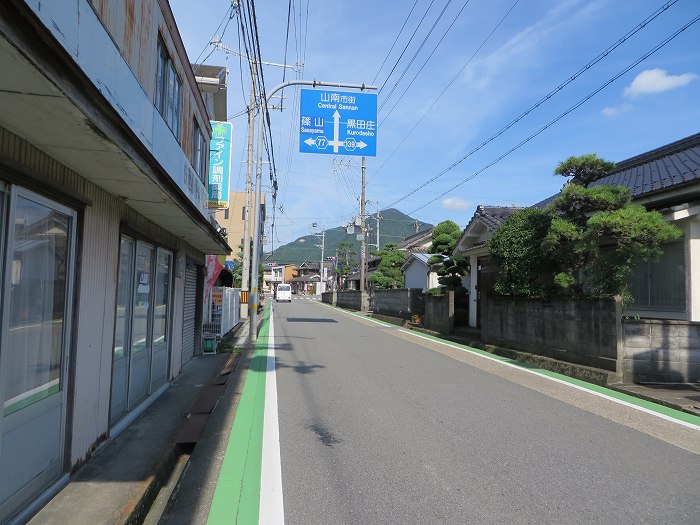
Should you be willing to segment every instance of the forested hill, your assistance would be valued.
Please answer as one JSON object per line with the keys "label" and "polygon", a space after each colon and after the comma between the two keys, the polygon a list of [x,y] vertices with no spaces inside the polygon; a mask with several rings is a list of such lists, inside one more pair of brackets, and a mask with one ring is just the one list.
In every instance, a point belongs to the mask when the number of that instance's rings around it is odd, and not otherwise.
{"label": "forested hill", "polygon": [[[399,243],[406,237],[430,228],[434,225],[420,221],[392,208],[379,212],[380,216],[379,222],[380,244],[382,248],[389,243]],[[263,262],[275,262],[279,264],[294,264],[298,265],[305,261],[319,261],[321,254],[321,239],[311,233],[288,244],[275,248],[273,253],[265,253]],[[345,225],[334,227],[327,226],[325,240],[325,256],[335,256],[337,245],[342,242],[351,242],[355,247],[355,252],[359,254],[360,243],[356,238],[356,234],[348,234]],[[376,214],[367,217],[367,224],[370,229],[368,242],[376,245],[376,233],[377,223]],[[369,253],[375,251],[377,247],[369,246]]]}

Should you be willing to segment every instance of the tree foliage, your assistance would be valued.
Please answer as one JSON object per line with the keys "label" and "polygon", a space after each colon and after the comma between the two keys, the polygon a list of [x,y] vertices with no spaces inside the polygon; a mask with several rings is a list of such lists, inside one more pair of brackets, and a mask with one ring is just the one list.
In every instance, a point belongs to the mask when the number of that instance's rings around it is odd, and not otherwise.
{"label": "tree foliage", "polygon": [[346,276],[351,272],[353,267],[357,264],[356,260],[357,254],[352,243],[348,242],[340,242],[337,246],[336,273],[340,276]]}
{"label": "tree foliage", "polygon": [[432,243],[428,250],[429,253],[437,254],[450,255],[454,249],[461,235],[461,229],[454,221],[448,220],[449,221],[444,221],[435,226],[431,235]]}
{"label": "tree foliage", "polygon": [[[679,229],[665,221],[661,214],[632,203],[629,189],[615,186],[585,187],[606,174],[614,165],[593,155],[571,157],[557,167],[556,174],[573,177],[551,206],[544,209],[526,209],[512,215],[495,233],[490,242],[490,251],[499,268],[495,291],[499,294],[533,296],[564,294],[581,295],[585,285],[589,294],[595,296],[621,295],[627,300],[631,299],[627,287],[628,278],[635,267],[642,260],[657,259],[662,253],[662,244],[676,239],[683,234]],[[584,284],[579,276],[585,267],[587,278]]]}
{"label": "tree foliage", "polygon": [[603,159],[594,154],[587,154],[578,157],[572,156],[557,165],[555,170],[555,174],[567,177],[572,177],[570,182],[574,184],[586,187],[591,183],[605,176],[612,171],[615,165],[614,163]]}
{"label": "tree foliage", "polygon": [[402,287],[404,283],[404,275],[400,268],[404,263],[406,259],[406,254],[398,248],[398,244],[394,243],[389,243],[382,249],[371,254],[377,256],[381,259],[375,272],[368,278],[368,282],[372,285],[378,288],[389,288],[393,289]]}

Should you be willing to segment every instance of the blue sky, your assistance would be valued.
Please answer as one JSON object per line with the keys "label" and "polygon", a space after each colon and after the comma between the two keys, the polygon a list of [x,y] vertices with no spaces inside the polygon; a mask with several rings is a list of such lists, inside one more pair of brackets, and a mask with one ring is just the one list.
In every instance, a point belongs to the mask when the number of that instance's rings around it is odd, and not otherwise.
{"label": "blue sky", "polygon": [[[592,94],[700,14],[698,0],[680,0],[560,90],[556,89],[669,1],[656,0],[454,0],[364,1],[294,0],[288,41],[287,30],[288,1],[256,2],[262,60],[283,63],[287,46],[287,63],[303,63],[303,72],[288,70],[285,78],[383,85],[378,95],[379,117],[377,156],[367,158],[367,212],[392,206],[427,223],[451,219],[464,228],[478,204],[528,206],[558,191],[565,180],[552,174],[557,163],[572,155],[593,153],[618,162],[700,131],[700,22],[695,23],[670,42],[596,93]],[[284,110],[271,113],[279,189],[274,233],[265,228],[275,247],[312,232],[312,221],[330,227],[343,226],[359,213],[360,158],[299,153],[298,87],[284,90]],[[247,66],[208,45],[230,6],[229,0],[170,0],[190,60],[229,67],[229,116],[238,115],[246,106],[250,80]],[[233,117],[235,152],[231,187],[243,191],[245,179],[246,116]],[[230,20],[222,39],[229,48],[239,49],[238,19]],[[268,90],[283,80],[282,68],[265,66],[265,79]],[[489,139],[554,90],[555,94],[493,140]],[[550,123],[546,130],[527,140]]]}

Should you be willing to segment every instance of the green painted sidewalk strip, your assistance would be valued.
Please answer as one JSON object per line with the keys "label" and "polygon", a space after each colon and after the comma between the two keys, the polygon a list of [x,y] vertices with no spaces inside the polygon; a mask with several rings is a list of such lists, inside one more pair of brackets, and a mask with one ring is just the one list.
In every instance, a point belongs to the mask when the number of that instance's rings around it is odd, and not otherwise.
{"label": "green painted sidewalk strip", "polygon": [[420,332],[415,333],[421,337],[457,347],[473,353],[535,372],[597,393],[602,394],[657,413],[692,424],[700,426],[700,417],[672,408],[627,394],[544,369],[539,368],[533,365],[493,354],[489,352]]}
{"label": "green painted sidewalk strip", "polygon": [[269,309],[266,309],[251,360],[240,400],[236,412],[209,513],[207,523],[212,525],[249,524],[258,524],[262,453],[262,444],[269,323]]}

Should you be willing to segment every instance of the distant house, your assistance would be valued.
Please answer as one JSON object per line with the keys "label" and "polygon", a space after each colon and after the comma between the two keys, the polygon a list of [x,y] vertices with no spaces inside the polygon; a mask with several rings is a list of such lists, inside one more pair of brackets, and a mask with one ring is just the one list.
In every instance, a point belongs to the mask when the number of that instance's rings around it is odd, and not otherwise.
{"label": "distant house", "polygon": [[[424,292],[431,288],[439,287],[437,270],[442,265],[432,265],[427,262],[434,254],[422,253],[411,253],[404,264],[401,266],[401,270],[404,274],[405,278],[404,288],[420,288]],[[437,257],[446,258],[442,255],[437,255]]]}
{"label": "distant house", "polygon": [[432,233],[434,228],[427,229],[405,238],[399,245],[399,249],[408,253],[427,253],[432,243]]}
{"label": "distant house", "polygon": [[499,226],[504,223],[509,216],[524,208],[516,207],[503,207],[479,205],[458,241],[453,253],[455,255],[469,258],[471,270],[470,275],[464,279],[464,285],[469,291],[469,327],[479,327],[480,317],[480,292],[491,290],[491,269],[489,263],[488,241]]}
{"label": "distant house", "polygon": [[334,261],[323,261],[323,279],[321,279],[319,270],[320,266],[319,261],[305,261],[297,267],[297,275],[289,280],[292,287],[292,293],[318,295],[328,288],[328,283],[334,282],[335,268]]}
{"label": "distant house", "polygon": [[[359,280],[360,282],[360,274],[359,269],[355,269],[352,273],[349,274],[345,280],[345,289],[350,290],[360,290]],[[370,256],[367,260],[367,269],[365,279],[369,278],[370,275],[375,272],[381,260],[381,258],[377,256]]]}
{"label": "distant house", "polygon": [[264,291],[269,294],[274,292],[278,284],[284,282],[284,278],[285,266],[272,262],[270,263],[265,263],[263,267],[264,271],[263,276],[264,283],[263,288]]}

